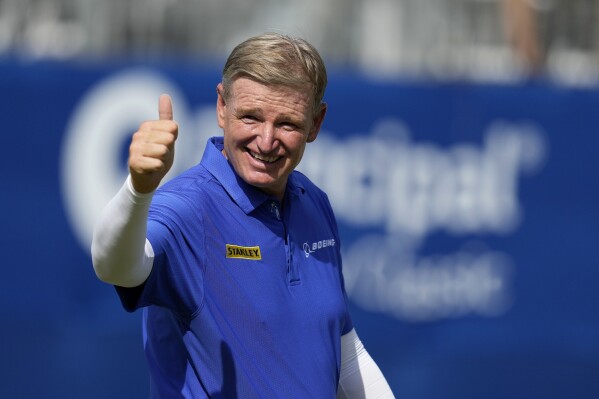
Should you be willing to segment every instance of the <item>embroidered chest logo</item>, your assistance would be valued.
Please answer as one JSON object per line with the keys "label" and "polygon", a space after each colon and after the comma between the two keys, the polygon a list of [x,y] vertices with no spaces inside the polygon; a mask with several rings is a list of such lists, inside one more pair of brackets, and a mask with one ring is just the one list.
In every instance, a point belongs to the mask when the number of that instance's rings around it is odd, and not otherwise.
{"label": "embroidered chest logo", "polygon": [[226,258],[237,258],[253,260],[260,260],[262,259],[260,250],[259,246],[250,247],[246,247],[229,244],[226,244]]}
{"label": "embroidered chest logo", "polygon": [[306,257],[309,257],[311,253],[313,253],[323,248],[335,246],[335,240],[334,238],[332,239],[322,240],[314,242],[311,244],[307,242],[306,241],[303,245],[303,249]]}

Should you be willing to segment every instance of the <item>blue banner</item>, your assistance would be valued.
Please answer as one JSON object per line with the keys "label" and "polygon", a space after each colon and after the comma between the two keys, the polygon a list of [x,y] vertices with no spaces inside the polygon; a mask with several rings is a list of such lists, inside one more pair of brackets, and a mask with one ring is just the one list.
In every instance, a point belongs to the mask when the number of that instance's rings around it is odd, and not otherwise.
{"label": "blue banner", "polygon": [[[385,375],[398,398],[599,398],[599,165],[599,89],[569,89],[538,81],[515,85],[413,82],[379,83],[341,71],[332,71],[325,99],[330,107],[318,140],[308,145],[300,168],[329,194],[341,231],[345,278],[357,332]],[[158,94],[171,93],[180,130],[173,176],[199,161],[207,137],[220,134],[214,112],[219,70],[211,66],[69,64],[0,62],[0,111],[3,123],[2,251],[4,255],[0,283],[0,398],[147,398],[148,378],[142,347],[140,315],[124,312],[112,287],[96,280],[88,253],[95,216],[125,180],[128,141],[141,120],[156,118]]]}

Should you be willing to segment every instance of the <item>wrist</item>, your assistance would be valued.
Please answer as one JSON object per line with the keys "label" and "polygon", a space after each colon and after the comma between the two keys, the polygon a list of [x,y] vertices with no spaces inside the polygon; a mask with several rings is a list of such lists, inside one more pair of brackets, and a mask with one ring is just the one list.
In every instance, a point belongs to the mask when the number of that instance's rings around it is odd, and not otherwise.
{"label": "wrist", "polygon": [[133,180],[131,174],[129,174],[126,181],[126,185],[130,194],[135,198],[140,199],[144,199],[151,198],[153,195],[156,189],[144,190],[144,188],[136,188],[134,185]]}

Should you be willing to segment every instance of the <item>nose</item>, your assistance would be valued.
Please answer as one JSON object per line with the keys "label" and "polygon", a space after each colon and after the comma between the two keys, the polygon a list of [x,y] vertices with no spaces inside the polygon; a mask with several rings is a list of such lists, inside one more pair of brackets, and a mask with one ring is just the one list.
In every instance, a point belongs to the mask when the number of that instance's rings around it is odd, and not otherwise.
{"label": "nose", "polygon": [[268,153],[272,152],[276,149],[277,143],[276,134],[276,130],[272,123],[264,123],[262,126],[262,130],[258,138],[258,147],[261,153]]}

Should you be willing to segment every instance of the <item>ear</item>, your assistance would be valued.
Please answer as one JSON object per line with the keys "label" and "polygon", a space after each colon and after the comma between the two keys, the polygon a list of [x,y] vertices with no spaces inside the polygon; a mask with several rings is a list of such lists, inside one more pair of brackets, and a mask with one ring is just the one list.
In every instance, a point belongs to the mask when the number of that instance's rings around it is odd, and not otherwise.
{"label": "ear", "polygon": [[216,88],[217,94],[217,103],[216,108],[218,124],[220,128],[224,128],[225,117],[226,113],[226,105],[224,97],[224,88],[222,84],[223,83],[219,83]]}
{"label": "ear", "polygon": [[320,106],[319,111],[314,115],[312,123],[312,127],[308,135],[307,141],[308,143],[312,142],[316,139],[319,132],[327,110],[327,104],[323,102]]}

